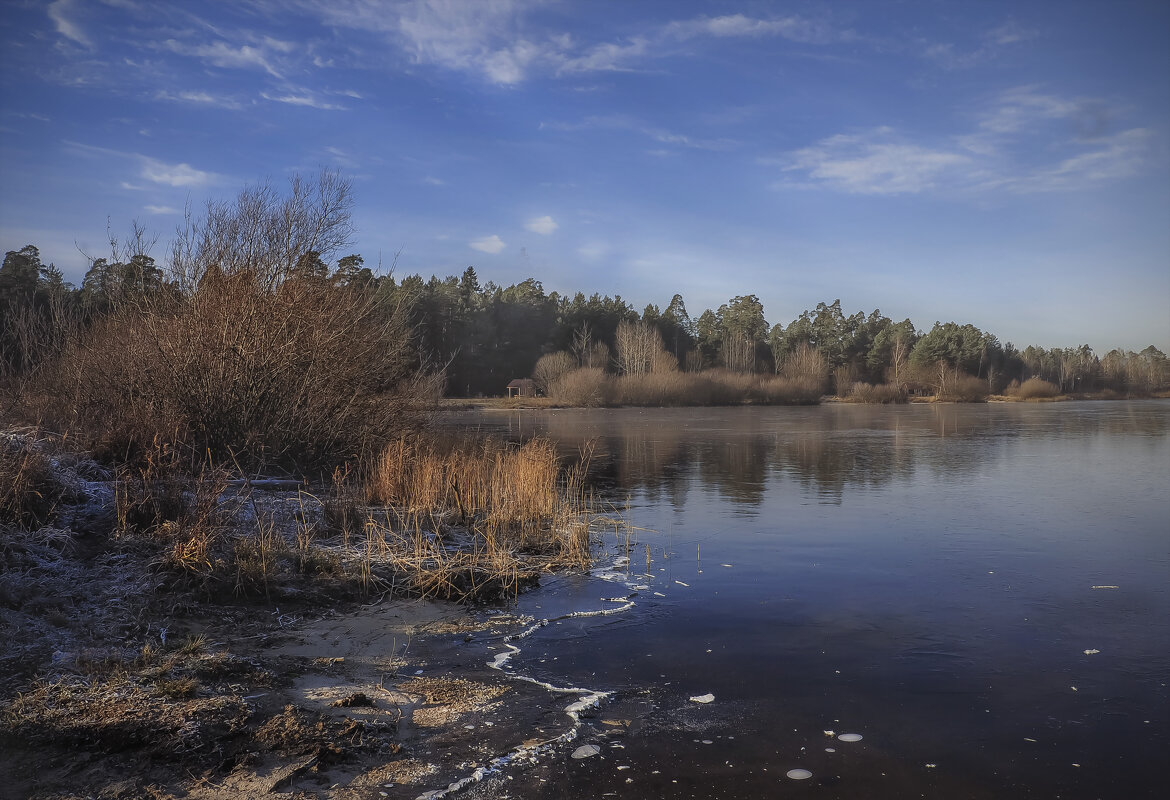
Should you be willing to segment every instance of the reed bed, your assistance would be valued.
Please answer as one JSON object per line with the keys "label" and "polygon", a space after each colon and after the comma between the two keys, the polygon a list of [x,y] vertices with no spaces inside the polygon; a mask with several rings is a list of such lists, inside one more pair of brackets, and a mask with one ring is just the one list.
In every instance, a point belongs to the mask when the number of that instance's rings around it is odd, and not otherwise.
{"label": "reed bed", "polygon": [[871,404],[908,403],[908,395],[900,386],[891,383],[881,384],[872,384],[864,382],[856,382],[851,385],[847,394],[842,399],[848,402]]}
{"label": "reed bed", "polygon": [[495,439],[461,439],[445,443],[404,437],[387,445],[368,471],[363,485],[366,507],[361,578],[366,588],[406,590],[419,595],[461,600],[514,594],[536,581],[541,572],[560,567],[586,567],[590,561],[589,541],[592,501],[585,482],[591,450],[587,449],[573,466],[563,468],[554,443],[539,437],[516,447]]}
{"label": "reed bed", "polygon": [[729,405],[743,403],[780,404],[816,404],[823,394],[823,377],[761,375],[722,369],[714,369],[696,373],[673,371],[650,372],[646,374],[613,376],[595,368],[574,370],[550,384],[549,397],[556,402],[579,407],[614,406],[636,406],[655,407]]}
{"label": "reed bed", "polygon": [[1013,397],[1020,400],[1045,399],[1055,398],[1060,392],[1059,387],[1055,384],[1037,377],[1032,377],[1022,383],[1009,386],[1006,392],[1007,396]]}

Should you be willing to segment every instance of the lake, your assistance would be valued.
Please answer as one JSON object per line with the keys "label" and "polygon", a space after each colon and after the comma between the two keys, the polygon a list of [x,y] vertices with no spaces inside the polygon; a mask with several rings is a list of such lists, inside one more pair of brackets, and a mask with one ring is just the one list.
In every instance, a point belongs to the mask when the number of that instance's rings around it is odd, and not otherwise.
{"label": "lake", "polygon": [[[1137,401],[1092,403],[571,410],[469,413],[457,422],[518,439],[549,435],[570,455],[593,440],[593,472],[599,500],[618,508],[635,530],[616,525],[601,535],[599,569],[591,576],[557,576],[519,599],[516,610],[540,619],[580,610],[618,608],[618,596],[634,600],[623,613],[556,620],[523,640],[508,669],[560,686],[583,686],[614,693],[587,719],[577,743],[516,777],[521,797],[692,798],[802,796],[866,798],[1081,798],[1162,796],[1170,732],[1170,402]],[[571,759],[572,748],[590,741],[602,747],[599,757]],[[789,770],[806,770],[812,777],[790,779]]]}

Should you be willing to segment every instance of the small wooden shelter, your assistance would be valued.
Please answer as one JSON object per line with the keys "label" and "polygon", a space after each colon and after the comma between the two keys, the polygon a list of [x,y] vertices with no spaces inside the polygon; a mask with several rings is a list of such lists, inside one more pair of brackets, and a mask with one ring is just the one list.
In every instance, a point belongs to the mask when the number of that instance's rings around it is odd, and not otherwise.
{"label": "small wooden shelter", "polygon": [[532,379],[526,378],[512,380],[507,386],[508,397],[535,397],[536,394],[535,385]]}

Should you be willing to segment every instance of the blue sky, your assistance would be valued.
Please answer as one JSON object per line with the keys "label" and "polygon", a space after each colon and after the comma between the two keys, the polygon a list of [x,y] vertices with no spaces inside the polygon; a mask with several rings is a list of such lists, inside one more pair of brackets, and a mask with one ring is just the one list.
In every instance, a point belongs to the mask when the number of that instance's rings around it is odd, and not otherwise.
{"label": "blue sky", "polygon": [[1170,6],[1164,2],[758,2],[646,2],[499,0],[148,2],[144,0],[4,1],[0,64],[0,247],[8,251],[33,242],[75,282],[87,267],[79,250],[104,255],[107,221],[117,235],[135,218],[160,234],[159,260],[186,204],[233,195],[246,184],[334,166],[355,180],[357,233],[352,250],[404,273],[459,274],[469,265],[498,284],[536,276],[548,290],[618,293],[639,308],[681,292],[694,315],[740,294],[757,293],[771,322],[788,322],[802,310],[840,297],[846,311],[874,309],[928,329],[936,319],[972,323],[1018,345],[1170,348]]}

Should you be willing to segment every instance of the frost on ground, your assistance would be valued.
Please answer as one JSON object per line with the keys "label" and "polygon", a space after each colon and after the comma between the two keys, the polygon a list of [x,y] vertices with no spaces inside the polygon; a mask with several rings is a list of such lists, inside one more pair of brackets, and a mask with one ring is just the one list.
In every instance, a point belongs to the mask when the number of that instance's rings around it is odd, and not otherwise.
{"label": "frost on ground", "polygon": [[392,564],[363,571],[362,547],[346,549],[343,534],[326,530],[323,504],[299,491],[232,487],[215,501],[216,534],[227,544],[254,544],[258,521],[273,534],[264,551],[248,551],[254,561],[218,565],[215,573],[177,570],[167,531],[144,536],[118,533],[112,474],[90,460],[55,451],[51,444],[6,435],[0,445],[43,449],[53,507],[44,519],[0,517],[0,773],[11,796],[55,798],[257,798],[290,793],[322,797],[408,797],[464,778],[467,764],[486,763],[535,741],[555,740],[574,728],[563,698],[488,668],[489,648],[524,625],[448,603],[396,599]]}

